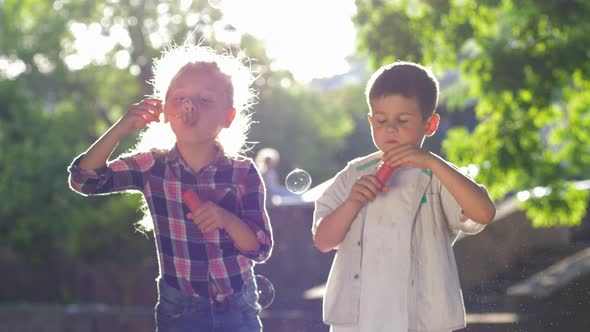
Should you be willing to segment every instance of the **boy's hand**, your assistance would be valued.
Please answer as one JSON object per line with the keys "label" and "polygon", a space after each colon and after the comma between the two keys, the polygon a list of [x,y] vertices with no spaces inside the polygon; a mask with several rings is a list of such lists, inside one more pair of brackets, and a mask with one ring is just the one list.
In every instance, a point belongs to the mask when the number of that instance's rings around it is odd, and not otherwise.
{"label": "boy's hand", "polygon": [[162,113],[162,103],[160,100],[152,98],[147,98],[137,103],[130,105],[125,115],[120,119],[120,124],[129,131],[137,130],[146,126],[150,122],[154,121],[159,122],[159,114]]}
{"label": "boy's hand", "polygon": [[187,217],[193,220],[193,221],[203,233],[212,231],[216,229],[224,229],[230,226],[232,222],[240,221],[237,217],[225,209],[210,201],[204,203],[192,213],[188,213]]}
{"label": "boy's hand", "polygon": [[378,193],[382,191],[386,191],[387,189],[377,178],[375,175],[370,174],[362,176],[358,179],[352,187],[351,191],[347,200],[353,203],[359,207],[376,198]]}
{"label": "boy's hand", "polygon": [[395,168],[402,166],[407,166],[424,169],[429,169],[432,156],[430,152],[412,144],[401,144],[385,152],[384,153],[382,158],[383,162]]}

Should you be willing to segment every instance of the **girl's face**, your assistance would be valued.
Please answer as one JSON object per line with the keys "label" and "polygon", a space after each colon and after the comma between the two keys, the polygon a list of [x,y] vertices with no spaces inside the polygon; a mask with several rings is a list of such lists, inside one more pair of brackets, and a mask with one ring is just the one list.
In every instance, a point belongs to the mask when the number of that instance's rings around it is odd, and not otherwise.
{"label": "girl's face", "polygon": [[438,115],[434,115],[424,120],[417,101],[413,98],[408,98],[401,95],[387,95],[371,101],[371,112],[368,117],[371,126],[371,130],[374,143],[380,151],[386,151],[400,144],[409,144],[421,146],[425,136],[432,135],[436,129],[438,122]]}
{"label": "girl's face", "polygon": [[235,115],[235,111],[230,102],[228,82],[224,80],[219,71],[214,67],[204,64],[196,64],[183,68],[172,81],[167,94],[164,108],[165,116],[165,121],[169,121],[178,141],[183,141],[189,143],[205,143],[214,142],[221,129],[229,126]]}

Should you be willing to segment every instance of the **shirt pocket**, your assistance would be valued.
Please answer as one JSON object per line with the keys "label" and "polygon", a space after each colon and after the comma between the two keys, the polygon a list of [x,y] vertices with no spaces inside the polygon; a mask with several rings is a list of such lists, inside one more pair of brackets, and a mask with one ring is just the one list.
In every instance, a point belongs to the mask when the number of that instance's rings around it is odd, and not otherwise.
{"label": "shirt pocket", "polygon": [[450,225],[445,214],[443,206],[443,200],[440,192],[427,192],[422,196],[421,206],[419,214],[420,218],[428,223],[433,223],[434,231],[444,233],[446,237],[452,230]]}
{"label": "shirt pocket", "polygon": [[217,183],[213,185],[206,188],[201,188],[200,192],[203,197],[206,201],[209,201],[214,203],[232,213],[239,216],[239,197],[238,186],[232,183]]}

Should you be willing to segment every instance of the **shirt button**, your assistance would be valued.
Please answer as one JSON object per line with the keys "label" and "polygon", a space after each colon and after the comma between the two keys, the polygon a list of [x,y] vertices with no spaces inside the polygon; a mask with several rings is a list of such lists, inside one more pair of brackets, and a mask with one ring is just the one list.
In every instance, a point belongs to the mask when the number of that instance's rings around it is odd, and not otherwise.
{"label": "shirt button", "polygon": [[354,279],[358,279],[359,278],[359,274],[355,274],[354,277]]}
{"label": "shirt button", "polygon": [[361,246],[361,241],[358,241],[357,244],[359,246]]}

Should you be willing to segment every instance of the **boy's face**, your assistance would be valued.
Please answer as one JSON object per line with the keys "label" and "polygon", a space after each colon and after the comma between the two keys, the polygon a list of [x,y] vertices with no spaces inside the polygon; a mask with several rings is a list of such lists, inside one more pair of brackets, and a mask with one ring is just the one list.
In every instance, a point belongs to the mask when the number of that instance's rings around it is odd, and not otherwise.
{"label": "boy's face", "polygon": [[419,106],[415,98],[410,98],[399,95],[388,95],[371,100],[371,111],[368,117],[371,129],[373,140],[378,149],[382,151],[387,151],[396,146],[402,144],[409,144],[421,146],[425,136],[430,136],[436,131],[438,124],[438,115],[436,114],[424,119]]}
{"label": "boy's face", "polygon": [[[172,81],[167,93],[165,105],[166,121],[168,120],[178,140],[183,140],[195,143],[202,142],[214,141],[222,128],[229,126],[235,113],[226,94],[227,84],[214,69],[204,66],[192,66],[182,70]],[[195,111],[188,120],[181,115],[186,113],[187,109]]]}

